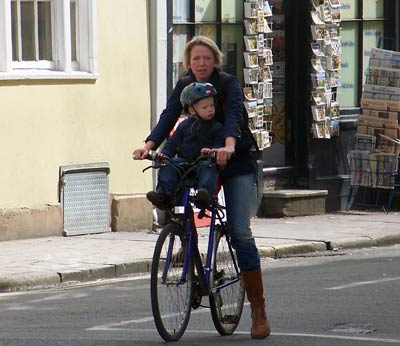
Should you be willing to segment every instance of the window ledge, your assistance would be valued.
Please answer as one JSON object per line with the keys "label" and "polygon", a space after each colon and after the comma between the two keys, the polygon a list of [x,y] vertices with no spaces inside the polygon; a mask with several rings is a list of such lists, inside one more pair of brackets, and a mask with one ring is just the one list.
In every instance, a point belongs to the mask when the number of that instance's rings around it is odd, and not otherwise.
{"label": "window ledge", "polygon": [[62,71],[28,70],[19,70],[21,71],[4,72],[0,72],[0,80],[46,80],[44,79],[53,80],[98,80],[99,75],[95,73],[82,72],[78,71],[66,72]]}

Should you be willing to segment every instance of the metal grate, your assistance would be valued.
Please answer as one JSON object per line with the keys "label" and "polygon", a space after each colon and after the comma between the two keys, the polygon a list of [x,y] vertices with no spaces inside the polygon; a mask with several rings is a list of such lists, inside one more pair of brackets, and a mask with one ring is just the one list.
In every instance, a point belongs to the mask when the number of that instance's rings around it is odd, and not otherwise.
{"label": "metal grate", "polygon": [[109,188],[108,175],[110,171],[108,163],[95,163],[95,164],[64,166],[60,167],[60,195],[63,211],[64,236],[107,232],[111,231],[109,216]]}

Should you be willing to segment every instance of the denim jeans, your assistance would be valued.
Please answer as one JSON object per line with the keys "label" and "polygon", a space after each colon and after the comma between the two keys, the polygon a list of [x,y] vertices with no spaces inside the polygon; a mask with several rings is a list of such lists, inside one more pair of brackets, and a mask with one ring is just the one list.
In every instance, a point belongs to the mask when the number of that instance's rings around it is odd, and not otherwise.
{"label": "denim jeans", "polygon": [[239,267],[241,271],[249,271],[260,267],[260,258],[250,226],[250,220],[254,203],[254,194],[256,186],[256,174],[243,175],[235,176],[224,179],[223,184],[226,207],[228,229],[231,235],[232,245],[236,251]]}
{"label": "denim jeans", "polygon": [[[210,162],[206,161],[201,161],[193,172],[197,179],[197,188],[203,188],[207,190],[210,196],[213,196],[216,188],[216,184],[218,177],[218,173],[217,169],[215,165],[210,166]],[[167,166],[162,166],[159,170],[158,184],[157,187],[156,192],[160,193],[164,193],[172,195],[174,194],[180,179],[180,175],[178,171],[175,167],[170,165],[165,165]],[[172,160],[179,163],[188,161],[182,158],[176,157]],[[181,170],[181,174],[183,173]]]}

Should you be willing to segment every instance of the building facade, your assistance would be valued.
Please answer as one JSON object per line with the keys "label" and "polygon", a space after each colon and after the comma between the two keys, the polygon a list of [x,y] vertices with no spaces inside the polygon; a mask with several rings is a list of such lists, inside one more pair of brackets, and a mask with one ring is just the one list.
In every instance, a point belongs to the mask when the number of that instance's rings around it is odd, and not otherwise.
{"label": "building facade", "polygon": [[[2,123],[0,136],[2,169],[0,175],[0,240],[62,234],[64,219],[60,167],[107,163],[110,172],[108,176],[110,199],[107,206],[117,208],[109,217],[109,221],[124,229],[142,229],[151,227],[152,209],[142,193],[152,188],[152,175],[141,173],[145,163],[132,161],[132,150],[140,146],[150,129],[149,27],[149,2],[144,0],[137,1],[125,0],[112,1],[104,0],[54,0],[38,1],[0,0],[0,98]],[[128,201],[129,207],[126,214],[118,209],[119,204],[125,205]]]}
{"label": "building facade", "polygon": [[[265,189],[296,188],[328,190],[327,210],[343,210],[349,187],[349,174],[346,156],[355,133],[357,116],[360,112],[360,99],[371,49],[377,47],[399,51],[399,0],[272,0],[268,1],[240,0],[24,0],[0,0],[0,101],[3,124],[0,138],[2,168],[0,175],[0,240],[61,234],[65,228],[63,194],[63,178],[60,173],[72,165],[78,172],[83,167],[105,163],[110,197],[108,202],[110,230],[135,230],[152,227],[152,207],[143,195],[154,186],[154,173],[141,171],[147,164],[131,160],[132,149],[142,146],[144,139],[156,122],[179,76],[183,73],[183,46],[193,35],[202,34],[214,38],[224,54],[223,69],[234,74],[244,83],[247,24],[253,8],[273,11],[267,20],[272,46],[272,110],[265,119],[272,122],[270,147],[263,151],[262,167]],[[320,6],[331,6],[336,19],[340,18],[340,66],[336,69],[341,78],[334,95],[341,108],[337,118],[339,132],[329,138],[316,138],[312,131],[312,82],[310,77],[313,67],[313,14]]]}

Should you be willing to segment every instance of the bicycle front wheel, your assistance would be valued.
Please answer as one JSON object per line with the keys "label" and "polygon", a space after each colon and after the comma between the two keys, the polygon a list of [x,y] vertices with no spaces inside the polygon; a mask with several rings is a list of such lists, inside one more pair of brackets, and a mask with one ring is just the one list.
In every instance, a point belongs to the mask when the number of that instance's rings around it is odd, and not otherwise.
{"label": "bicycle front wheel", "polygon": [[213,252],[213,269],[211,277],[211,285],[210,304],[212,319],[215,327],[220,335],[230,335],[234,332],[238,325],[242,314],[245,292],[243,284],[241,280],[236,260],[235,255],[226,234],[224,226],[217,226],[215,237],[216,240]]}
{"label": "bicycle front wheel", "polygon": [[189,269],[185,278],[183,275],[183,266],[182,255],[177,255],[180,248],[184,246],[183,237],[184,233],[182,227],[177,224],[168,224],[162,230],[157,241],[154,252],[151,270],[151,278],[150,282],[152,311],[156,327],[161,337],[166,341],[176,341],[180,339],[184,332],[188,324],[191,310],[193,270],[192,260],[189,265]]}

